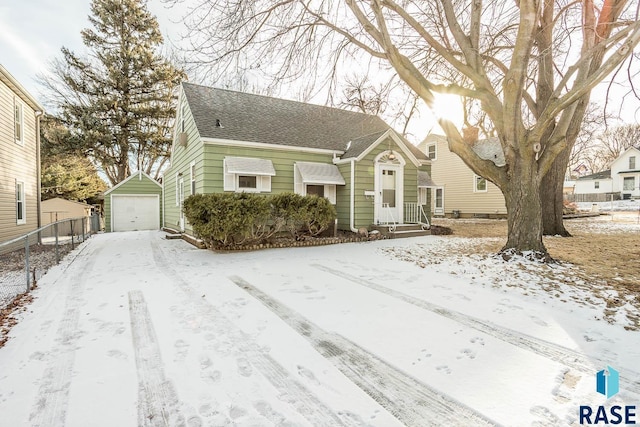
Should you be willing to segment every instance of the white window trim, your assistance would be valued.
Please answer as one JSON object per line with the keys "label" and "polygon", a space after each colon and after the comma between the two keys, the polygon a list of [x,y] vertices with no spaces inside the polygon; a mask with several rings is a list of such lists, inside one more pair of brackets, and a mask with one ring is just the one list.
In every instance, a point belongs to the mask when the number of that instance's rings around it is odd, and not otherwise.
{"label": "white window trim", "polygon": [[[622,191],[631,191],[635,190],[636,184],[636,180],[634,176],[629,176],[631,177],[623,177],[622,187]],[[630,188],[625,188],[625,182],[632,182],[632,187]]]}
{"label": "white window trim", "polygon": [[[636,156],[630,156],[628,159],[628,165],[630,170],[632,170],[636,169],[637,164],[636,161]],[[633,165],[632,167],[631,163],[633,159]]]}
{"label": "white window trim", "polygon": [[196,186],[195,167],[196,162],[192,161],[190,165],[190,190],[191,194],[189,195],[194,195]]}
{"label": "white window trim", "polygon": [[[473,192],[476,193],[486,193],[488,190],[488,181],[484,178],[478,175],[474,174],[473,188]],[[478,179],[484,179],[485,183],[485,189],[483,190],[478,189],[477,187]]]}
{"label": "white window trim", "polygon": [[[16,225],[22,225],[26,224],[27,220],[26,215],[27,214],[26,209],[26,199],[25,182],[16,180]],[[21,211],[22,215],[22,219],[18,218],[17,210],[18,206],[18,193],[20,196],[20,200],[22,204],[22,207]],[[18,192],[18,186],[20,186],[21,190],[19,194]]]}
{"label": "white window trim", "polygon": [[179,206],[179,189],[178,187],[179,183],[179,179],[180,175],[181,174],[177,173],[175,175],[175,206]]}
{"label": "white window trim", "polygon": [[[425,152],[426,156],[431,160],[437,160],[437,143],[434,143],[426,145]],[[434,156],[433,158],[429,157],[429,151],[430,147],[434,147]]]}
{"label": "white window trim", "polygon": [[[15,99],[14,114],[14,133],[15,143],[22,146],[24,145],[25,136],[24,121],[24,108],[23,104],[19,101]],[[19,109],[20,115],[19,113],[20,124],[19,122],[20,130],[20,137],[19,140],[16,136],[16,125],[17,125],[15,116],[16,112],[16,108]]]}

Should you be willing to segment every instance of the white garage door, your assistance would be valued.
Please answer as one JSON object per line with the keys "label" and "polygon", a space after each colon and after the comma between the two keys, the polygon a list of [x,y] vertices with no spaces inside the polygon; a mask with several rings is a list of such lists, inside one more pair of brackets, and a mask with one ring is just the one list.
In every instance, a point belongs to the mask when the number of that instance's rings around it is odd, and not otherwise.
{"label": "white garage door", "polygon": [[112,214],[112,231],[156,230],[160,228],[159,219],[159,195],[112,195],[112,204],[111,208]]}

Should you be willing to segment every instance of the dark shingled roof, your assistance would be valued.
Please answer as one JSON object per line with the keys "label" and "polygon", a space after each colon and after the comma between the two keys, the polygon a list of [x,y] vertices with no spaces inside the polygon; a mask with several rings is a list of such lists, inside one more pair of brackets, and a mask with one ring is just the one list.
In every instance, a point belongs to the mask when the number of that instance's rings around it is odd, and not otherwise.
{"label": "dark shingled roof", "polygon": [[[183,91],[189,105],[201,137],[228,140],[264,143],[289,146],[332,150],[347,151],[343,158],[354,157],[361,153],[390,127],[383,120],[376,116],[334,108],[275,98],[186,83],[182,83]],[[407,142],[414,155],[421,154],[413,145]],[[348,151],[346,146],[351,140],[352,143]],[[418,159],[426,159],[423,154]]]}
{"label": "dark shingled roof", "polygon": [[607,179],[611,178],[611,170],[604,170],[606,171],[599,172],[592,174],[583,176],[578,178],[578,180],[584,180],[603,179]]}

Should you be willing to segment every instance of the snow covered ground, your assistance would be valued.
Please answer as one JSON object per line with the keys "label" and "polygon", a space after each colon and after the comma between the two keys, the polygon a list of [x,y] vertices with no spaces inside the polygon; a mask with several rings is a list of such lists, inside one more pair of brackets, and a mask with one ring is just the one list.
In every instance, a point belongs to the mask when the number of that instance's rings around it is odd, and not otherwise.
{"label": "snow covered ground", "polygon": [[[444,236],[238,253],[216,253],[196,249],[183,241],[165,240],[160,232],[107,233],[93,237],[41,279],[33,302],[0,352],[0,426],[133,426],[137,425],[338,426],[474,426],[478,425],[539,426],[577,425],[579,405],[640,405],[640,333],[625,330],[624,311],[613,323],[603,319],[604,302],[590,298],[586,282],[570,287],[565,280],[555,280],[572,274],[571,266],[550,267],[521,261],[508,263],[496,258],[442,256],[470,240]],[[609,399],[596,392],[596,373],[608,365],[620,371],[620,393]]]}

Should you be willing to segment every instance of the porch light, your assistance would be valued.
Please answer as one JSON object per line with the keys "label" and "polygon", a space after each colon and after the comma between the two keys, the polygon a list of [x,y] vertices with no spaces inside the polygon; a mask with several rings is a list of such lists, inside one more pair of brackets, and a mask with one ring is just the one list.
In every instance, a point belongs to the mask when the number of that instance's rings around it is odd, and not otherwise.
{"label": "porch light", "polygon": [[390,150],[389,151],[388,159],[392,161],[396,159],[396,157],[394,153]]}

